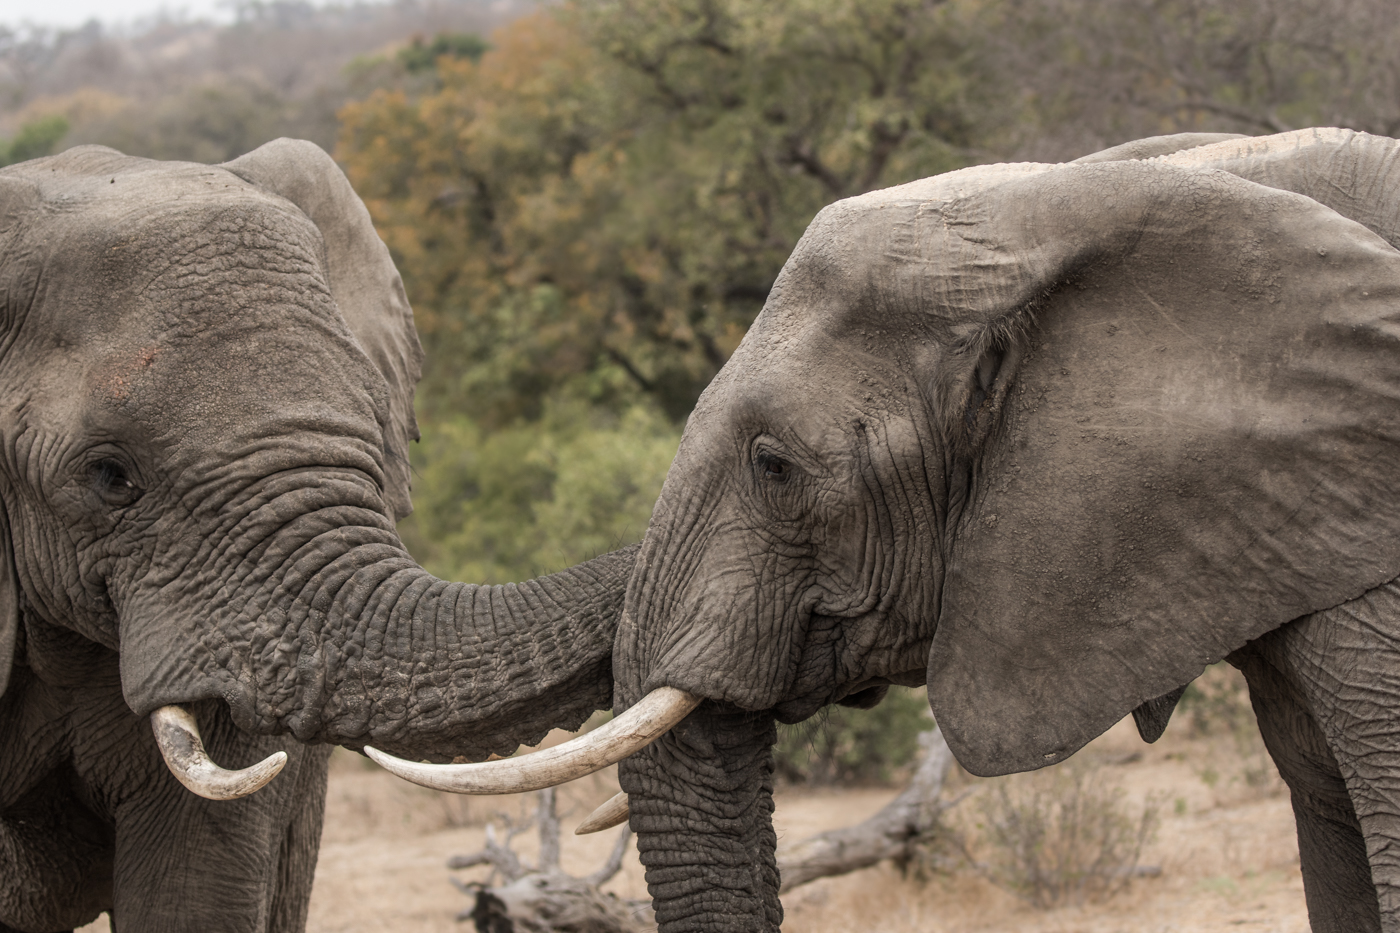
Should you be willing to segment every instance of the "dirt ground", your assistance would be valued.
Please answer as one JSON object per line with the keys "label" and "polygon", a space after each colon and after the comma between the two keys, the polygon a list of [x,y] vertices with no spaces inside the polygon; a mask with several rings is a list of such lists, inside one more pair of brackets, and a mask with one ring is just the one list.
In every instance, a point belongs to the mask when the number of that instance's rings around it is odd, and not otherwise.
{"label": "dirt ground", "polygon": [[[1141,878],[1103,902],[1040,911],[992,885],[967,866],[919,880],[887,865],[801,887],[785,896],[787,933],[1019,931],[1023,933],[1210,933],[1245,930],[1257,933],[1304,933],[1308,930],[1293,821],[1287,793],[1255,736],[1243,741],[1229,734],[1198,737],[1180,715],[1156,745],[1144,745],[1127,719],[1075,756],[1110,786],[1122,786],[1129,811],[1151,801],[1160,815],[1160,825],[1140,863],[1160,867],[1160,876]],[[534,805],[533,798],[465,798],[439,794],[399,782],[355,754],[337,751],[332,763],[326,825],[308,927],[310,933],[470,933],[472,926],[453,919],[470,902],[448,879],[486,880],[486,868],[448,872],[447,858],[481,849],[487,821],[520,820]],[[779,792],[776,815],[780,844],[866,818],[892,798],[898,789]],[[570,835],[571,828],[616,790],[615,775],[605,771],[560,790],[560,811],[565,815],[564,868],[584,875],[605,861],[620,829],[583,838]],[[950,813],[950,822],[975,833],[980,796],[999,781],[1028,780],[1024,776],[984,781],[957,774],[950,777],[949,796],[971,791]],[[646,895],[641,868],[632,847],[621,873],[605,888],[630,899]],[[517,852],[533,856],[535,834],[524,831],[515,840]],[[83,930],[107,931],[105,918]]]}

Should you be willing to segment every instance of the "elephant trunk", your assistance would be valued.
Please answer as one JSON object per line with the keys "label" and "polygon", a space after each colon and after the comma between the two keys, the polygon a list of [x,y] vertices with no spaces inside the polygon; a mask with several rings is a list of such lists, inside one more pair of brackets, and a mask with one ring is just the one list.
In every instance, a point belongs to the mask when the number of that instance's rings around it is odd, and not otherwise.
{"label": "elephant trunk", "polygon": [[666,735],[619,765],[619,779],[629,801],[631,827],[638,835],[638,847],[661,933],[767,933],[778,930],[782,919],[772,817],[772,746],[777,738],[772,714],[726,710],[706,702]]}
{"label": "elephant trunk", "polygon": [[339,481],[322,477],[313,485],[271,496],[219,539],[229,549],[202,562],[213,569],[204,580],[170,579],[120,595],[122,680],[127,702],[141,716],[169,704],[215,697],[225,700],[238,727],[253,733],[290,733],[303,742],[328,742],[357,748],[368,744],[414,759],[482,758],[538,742],[551,728],[576,728],[595,710],[612,705],[612,643],[636,549],[620,550],[561,572],[518,584],[487,586],[441,581],[418,566],[402,547],[391,522],[355,478]]}

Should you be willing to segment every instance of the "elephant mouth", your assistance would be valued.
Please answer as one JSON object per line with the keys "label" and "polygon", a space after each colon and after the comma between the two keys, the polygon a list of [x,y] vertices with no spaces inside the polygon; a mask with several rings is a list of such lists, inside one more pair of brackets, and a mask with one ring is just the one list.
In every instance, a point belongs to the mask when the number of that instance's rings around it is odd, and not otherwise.
{"label": "elephant mouth", "polygon": [[167,705],[157,709],[150,717],[158,747],[168,768],[181,784],[197,795],[212,800],[233,800],[255,793],[267,784],[282,770],[288,759],[286,752],[279,751],[260,762],[244,769],[227,770],[214,763],[206,753],[195,716],[179,705]]}

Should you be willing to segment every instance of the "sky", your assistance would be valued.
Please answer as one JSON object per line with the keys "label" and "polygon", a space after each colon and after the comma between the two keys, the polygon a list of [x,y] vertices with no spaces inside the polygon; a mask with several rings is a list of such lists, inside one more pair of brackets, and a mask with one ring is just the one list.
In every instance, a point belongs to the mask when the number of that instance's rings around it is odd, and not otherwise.
{"label": "sky", "polygon": [[[79,27],[94,17],[111,26],[129,25],[140,20],[151,18],[163,10],[170,14],[181,13],[192,19],[207,19],[219,22],[232,22],[234,5],[228,0],[0,0],[0,24],[12,27],[27,23],[38,26],[69,28]],[[321,0],[313,0],[318,6]]]}

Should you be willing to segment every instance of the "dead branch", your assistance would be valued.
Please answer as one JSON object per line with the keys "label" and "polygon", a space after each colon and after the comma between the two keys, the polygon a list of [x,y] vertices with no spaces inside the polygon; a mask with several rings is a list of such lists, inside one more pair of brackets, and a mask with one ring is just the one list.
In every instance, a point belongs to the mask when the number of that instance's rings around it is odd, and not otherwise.
{"label": "dead branch", "polygon": [[777,857],[782,893],[822,877],[846,874],[890,858],[909,859],[914,856],[913,845],[933,831],[940,815],[950,804],[942,804],[939,799],[953,757],[938,728],[918,736],[924,755],[907,788],[875,815],[859,824],[822,833],[780,850]]}
{"label": "dead branch", "polygon": [[[531,820],[510,824],[505,842],[500,842],[493,826],[487,825],[485,849],[473,854],[453,857],[447,865],[453,869],[489,864],[500,878],[500,884],[451,881],[473,900],[471,907],[458,915],[457,920],[472,920],[479,933],[648,933],[655,930],[648,904],[623,900],[598,888],[618,873],[632,832],[624,828],[607,861],[596,871],[581,878],[565,874],[560,867],[560,822],[554,788],[538,792],[536,815]],[[537,867],[526,864],[509,848],[514,837],[532,826],[539,833],[540,853]]]}

